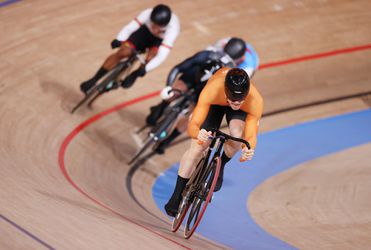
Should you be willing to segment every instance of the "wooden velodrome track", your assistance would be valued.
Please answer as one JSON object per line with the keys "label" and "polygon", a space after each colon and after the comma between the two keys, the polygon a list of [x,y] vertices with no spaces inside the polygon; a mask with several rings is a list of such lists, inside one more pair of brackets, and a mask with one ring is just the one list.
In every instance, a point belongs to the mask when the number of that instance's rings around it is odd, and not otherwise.
{"label": "wooden velodrome track", "polygon": [[[262,64],[310,55],[368,45],[361,50],[262,69],[253,78],[265,99],[265,114],[288,108],[371,91],[371,53],[370,46],[371,1],[289,0],[234,1],[166,1],[181,20],[181,33],[168,59],[158,68],[141,79],[129,90],[118,90],[104,96],[95,103],[92,110],[85,109],[72,115],[68,112],[82,96],[78,89],[79,83],[92,75],[110,52],[109,43],[119,30],[143,9],[155,5],[154,1],[89,0],[70,0],[60,1],[24,0],[0,7],[0,172],[0,249],[42,249],[46,248],[69,249],[215,249],[226,247],[197,235],[190,240],[183,240],[181,234],[170,233],[170,220],[158,209],[151,196],[151,187],[157,175],[179,160],[179,155],[189,145],[187,141],[177,144],[168,150],[165,156],[154,156],[136,170],[125,164],[138,147],[132,136],[133,130],[142,125],[150,105],[158,102],[158,98],[150,98],[116,111],[84,127],[75,128],[90,117],[113,106],[161,89],[170,67],[224,36],[241,36],[256,48]],[[371,177],[370,144],[355,148],[304,164],[267,181],[254,192],[247,205],[258,224],[275,236],[300,249],[371,249]],[[370,108],[369,96],[361,96],[319,105],[313,105],[268,116],[261,121],[261,132],[269,131],[306,121]],[[310,200],[298,193],[289,191],[308,181],[313,187]],[[295,200],[296,212],[286,210],[282,203],[291,199]],[[329,197],[335,194],[340,197],[335,208],[331,205]],[[352,192],[342,192],[344,178]],[[269,217],[259,212],[272,209]],[[316,200],[325,201],[311,206]]]}

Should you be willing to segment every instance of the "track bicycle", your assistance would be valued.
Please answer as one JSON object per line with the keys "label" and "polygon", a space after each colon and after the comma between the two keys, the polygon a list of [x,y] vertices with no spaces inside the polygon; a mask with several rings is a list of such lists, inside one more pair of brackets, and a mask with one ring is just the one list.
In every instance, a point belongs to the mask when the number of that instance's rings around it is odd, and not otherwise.
{"label": "track bicycle", "polygon": [[172,231],[176,233],[186,216],[189,209],[189,212],[184,231],[184,236],[186,239],[190,238],[198,226],[205,212],[208,205],[211,201],[214,190],[216,185],[220,170],[221,164],[221,155],[224,143],[228,140],[240,142],[250,149],[250,144],[246,141],[242,139],[233,137],[214,128],[212,131],[213,136],[208,137],[212,140],[210,145],[197,165],[190,178],[182,194],[183,198],[179,206],[178,211],[172,222]]}
{"label": "track bicycle", "polygon": [[[183,92],[177,89],[173,89],[170,91],[177,93],[178,95],[177,99],[173,101],[171,105],[166,109],[156,125],[152,127],[148,133],[147,137],[144,141],[143,145],[136,153],[128,163],[131,164],[137,160],[152,144],[154,149],[160,143],[164,140],[170,135],[177,125],[178,119],[181,115],[185,115],[189,112],[188,108],[194,97],[194,91],[193,89],[187,92]],[[142,127],[137,133],[141,132],[143,129]]]}
{"label": "track bicycle", "polygon": [[78,102],[71,111],[71,115],[79,108],[86,103],[89,108],[95,100],[104,93],[114,89],[118,88],[120,81],[128,76],[134,64],[138,61],[143,64],[145,64],[145,59],[136,51],[134,49],[132,55],[128,58],[122,60],[111,70],[101,79],[97,83],[97,84],[89,90],[86,94],[83,99]]}

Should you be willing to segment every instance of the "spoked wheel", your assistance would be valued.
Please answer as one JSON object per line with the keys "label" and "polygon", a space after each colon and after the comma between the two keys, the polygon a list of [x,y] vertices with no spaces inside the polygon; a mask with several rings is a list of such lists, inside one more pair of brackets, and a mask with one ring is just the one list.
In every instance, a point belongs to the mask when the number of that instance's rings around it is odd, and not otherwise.
{"label": "spoked wheel", "polygon": [[195,170],[194,176],[191,177],[189,182],[187,184],[185,193],[179,206],[178,212],[174,219],[173,218],[172,228],[172,232],[176,232],[178,230],[182,223],[192,202],[193,195],[194,189],[194,183],[189,183],[198,180],[197,175],[201,174],[200,173],[199,169],[203,166],[205,159],[206,158],[202,158],[199,162],[196,167],[196,172]]}
{"label": "spoked wheel", "polygon": [[183,221],[190,205],[190,196],[191,194],[189,190],[186,195],[183,198],[180,204],[177,215],[175,217],[173,220],[172,225],[172,232],[176,232],[179,228]]}
{"label": "spoked wheel", "polygon": [[148,136],[145,142],[141,148],[133,157],[128,163],[129,165],[136,161],[143,152],[155,141],[155,137],[153,136]]}
{"label": "spoked wheel", "polygon": [[201,181],[198,186],[195,192],[195,196],[192,203],[185,229],[184,233],[184,237],[187,239],[191,237],[199,224],[204,214],[213,194],[216,184],[219,175],[221,162],[219,157],[213,159],[213,160],[209,165],[207,170],[206,175]]}

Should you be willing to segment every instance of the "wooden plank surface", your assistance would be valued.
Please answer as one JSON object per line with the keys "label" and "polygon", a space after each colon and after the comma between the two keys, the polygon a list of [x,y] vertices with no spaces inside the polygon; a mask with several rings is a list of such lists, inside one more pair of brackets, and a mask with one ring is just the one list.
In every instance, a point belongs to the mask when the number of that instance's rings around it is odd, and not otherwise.
{"label": "wooden plank surface", "polygon": [[[61,144],[74,128],[89,117],[114,105],[161,89],[171,67],[224,36],[240,36],[252,44],[259,54],[262,64],[341,49],[371,44],[371,1],[273,1],[269,0],[255,1],[163,1],[170,5],[181,21],[181,33],[168,59],[158,68],[141,79],[129,91],[119,90],[102,97],[91,110],[84,110],[72,116],[68,111],[82,96],[78,89],[79,83],[92,75],[111,51],[108,45],[120,29],[143,9],[155,5],[154,1],[79,0],[49,1],[18,1],[0,9],[0,169],[2,173],[0,181],[0,213],[14,220],[56,249],[182,249],[186,248],[205,249],[226,248],[198,236],[189,241],[182,239],[182,235],[169,232],[170,222],[158,209],[151,198],[151,186],[156,176],[179,159],[179,152],[183,152],[189,142],[180,143],[168,150],[166,157],[156,156],[135,172],[132,180],[132,193],[128,192],[126,181],[130,167],[125,163],[138,146],[132,140],[132,131],[143,123],[150,105],[157,103],[159,99],[153,98],[110,115],[87,127],[72,140],[65,153],[64,163],[68,174],[76,185],[90,197],[85,196],[69,183],[61,172],[58,160]],[[360,92],[371,91],[371,81],[369,71],[371,67],[371,50],[357,52],[262,69],[253,79],[265,98],[265,112]],[[369,211],[364,212],[361,221],[341,230],[331,230],[332,224],[327,229],[308,226],[307,231],[299,230],[281,233],[297,221],[297,217],[286,217],[284,223],[272,215],[270,231],[298,247],[305,248],[302,242],[319,242],[323,248],[342,249],[346,246],[371,245],[370,238],[360,236],[364,230],[369,230]],[[295,111],[263,119],[262,132],[305,121],[368,108],[369,102],[357,98]],[[0,245],[9,248],[38,248],[37,244],[4,222],[1,223]],[[249,206],[254,212],[254,199],[269,196],[269,190],[275,187],[273,180],[272,185],[258,191],[250,200]],[[344,155],[331,156],[331,165],[318,161],[311,163],[320,168],[327,168],[344,161]],[[369,161],[362,148],[354,149],[360,163]],[[306,178],[307,168],[302,166],[295,171],[303,171],[302,178]],[[320,195],[325,196],[334,191],[323,188]],[[346,238],[347,230],[354,231],[355,238]],[[329,236],[325,239],[318,235],[326,229]],[[305,225],[310,218],[304,216],[299,219]],[[257,221],[264,227],[266,222],[257,216]],[[365,180],[360,177],[354,176],[354,183]],[[358,211],[356,207],[348,207],[344,211]],[[310,216],[323,216],[312,211]],[[307,200],[300,199],[304,208]],[[317,186],[326,180],[319,179]],[[291,195],[283,190],[281,195]],[[295,185],[295,180],[286,184]],[[366,194],[371,192],[367,185]],[[346,240],[348,245],[341,245]]]}

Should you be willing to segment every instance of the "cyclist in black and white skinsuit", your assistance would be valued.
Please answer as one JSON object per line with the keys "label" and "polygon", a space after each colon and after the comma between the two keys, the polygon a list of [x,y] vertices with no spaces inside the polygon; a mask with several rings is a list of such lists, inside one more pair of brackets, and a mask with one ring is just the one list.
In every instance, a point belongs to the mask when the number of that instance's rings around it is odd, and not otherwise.
{"label": "cyclist in black and white skinsuit", "polygon": [[[147,125],[154,126],[167,106],[176,98],[176,93],[170,91],[172,88],[180,90],[184,92],[194,89],[194,104],[190,109],[189,115],[190,114],[198,99],[198,97],[207,81],[212,75],[215,72],[220,68],[224,66],[232,67],[235,66],[234,60],[226,53],[222,50],[203,50],[188,58],[173,68],[170,72],[167,79],[167,85],[161,92],[162,102],[155,106],[151,107],[151,111],[146,119]],[[187,116],[179,121],[176,128],[170,136],[159,144],[156,150],[157,153],[162,154],[167,146],[186,129],[189,117]]]}
{"label": "cyclist in black and white skinsuit", "polygon": [[103,76],[117,65],[119,61],[132,55],[134,49],[139,52],[147,52],[146,60],[146,64],[142,65],[136,70],[131,73],[121,84],[122,87],[129,88],[133,84],[137,77],[142,77],[148,72],[159,66],[167,57],[180,31],[180,26],[178,17],[172,12],[168,6],[160,4],[151,9],[147,9],[143,11],[133,20],[122,29],[117,36],[118,37],[111,42],[112,49],[119,48],[117,51],[109,56],[101,67],[92,78],[82,83],[80,86],[81,91],[87,93],[96,83]]}

